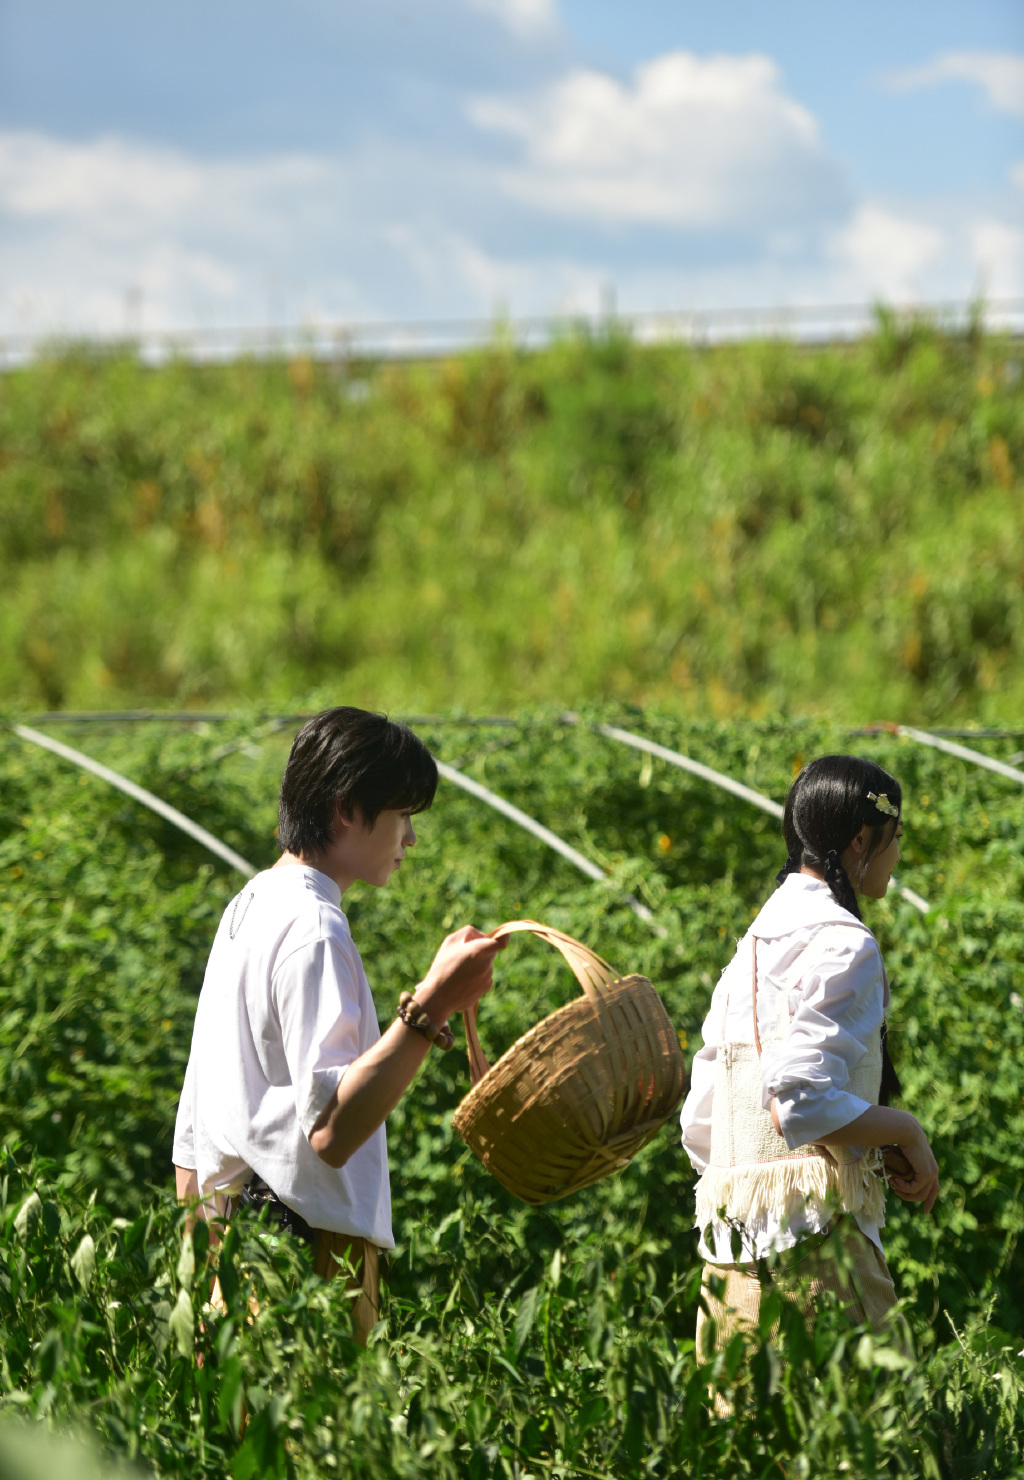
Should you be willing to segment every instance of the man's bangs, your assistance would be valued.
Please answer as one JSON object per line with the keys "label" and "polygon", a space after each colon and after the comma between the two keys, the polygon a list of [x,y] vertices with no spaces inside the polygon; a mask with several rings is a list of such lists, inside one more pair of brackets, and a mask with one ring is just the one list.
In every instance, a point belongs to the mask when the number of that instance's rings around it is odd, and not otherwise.
{"label": "man's bangs", "polygon": [[405,728],[401,727],[411,743],[403,746],[403,752],[392,762],[392,785],[389,789],[389,798],[383,805],[382,810],[407,810],[415,814],[429,809],[435,796],[439,778],[434,759],[421,741]]}

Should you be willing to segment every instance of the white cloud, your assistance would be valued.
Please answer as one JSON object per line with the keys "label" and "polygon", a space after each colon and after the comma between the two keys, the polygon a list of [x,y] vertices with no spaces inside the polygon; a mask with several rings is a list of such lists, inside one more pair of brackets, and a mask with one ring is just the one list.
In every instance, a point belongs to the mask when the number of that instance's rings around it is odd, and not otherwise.
{"label": "white cloud", "polygon": [[496,97],[477,98],[470,104],[470,116],[480,127],[510,134],[525,145],[526,165],[505,173],[504,186],[513,196],[552,213],[617,224],[650,224],[692,228],[726,228],[776,224],[796,214],[826,215],[843,195],[842,173],[822,148],[814,116],[781,89],[778,67],[763,55],[698,57],[683,50],[662,55],[638,68],[630,85],[594,70],[575,70],[528,103]]}
{"label": "white cloud", "polygon": [[281,193],[325,182],[324,162],[307,155],[265,157],[255,160],[201,161],[167,148],[133,144],[112,136],[82,145],[27,132],[0,134],[0,209],[17,218],[86,223],[91,230],[118,237],[160,223],[170,224],[200,217],[209,224],[219,221],[240,225],[266,224],[267,204]]}
{"label": "white cloud", "polygon": [[900,300],[922,297],[926,272],[941,256],[946,238],[935,226],[898,215],[875,204],[867,203],[860,206],[848,224],[835,234],[832,244],[832,255],[839,266],[850,270],[862,293]]}
{"label": "white cloud", "polygon": [[312,227],[342,192],[331,162],[304,155],[206,161],[177,151],[108,137],[83,144],[27,132],[0,133],[0,325],[50,330],[124,329],[130,299],[143,301],[146,321],[169,326],[244,314],[244,296],[267,303],[267,275],[301,242],[303,229]]}
{"label": "white cloud", "polygon": [[[696,309],[967,297],[980,287],[993,298],[1024,292],[1024,227],[1016,188],[978,202],[869,199],[840,205],[835,171],[820,151],[813,119],[780,93],[771,63],[746,57],[743,67],[687,60],[684,67],[646,68],[628,87],[590,72],[571,109],[553,88],[537,116],[515,111],[515,137],[525,139],[527,164],[517,173],[537,189],[561,187],[575,219],[522,207],[498,172],[466,153],[373,141],[346,155],[291,154],[212,158],[112,137],[81,143],[33,133],[0,133],[0,332],[78,332],[381,319],[598,311],[604,289],[614,284],[622,311]],[[757,115],[776,141],[751,163],[742,155]],[[808,182],[818,167],[835,208],[828,215]],[[594,232],[594,217],[631,225],[632,231]],[[697,130],[693,148],[680,143],[680,118]],[[614,190],[636,186],[613,218]],[[685,236],[694,227],[722,229],[714,237]],[[757,160],[767,183],[748,180]]]}
{"label": "white cloud", "polygon": [[980,219],[970,229],[971,246],[978,267],[979,285],[986,296],[993,298],[1014,298],[1024,293],[1024,229],[996,219]]}
{"label": "white cloud", "polygon": [[944,53],[919,67],[890,73],[885,80],[894,91],[906,91],[933,86],[951,81],[968,81],[981,87],[991,107],[998,111],[1024,118],[1024,55],[1004,52],[965,50]]}
{"label": "white cloud", "polygon": [[514,34],[525,37],[544,35],[553,31],[558,23],[557,0],[465,0],[473,8],[492,16]]}

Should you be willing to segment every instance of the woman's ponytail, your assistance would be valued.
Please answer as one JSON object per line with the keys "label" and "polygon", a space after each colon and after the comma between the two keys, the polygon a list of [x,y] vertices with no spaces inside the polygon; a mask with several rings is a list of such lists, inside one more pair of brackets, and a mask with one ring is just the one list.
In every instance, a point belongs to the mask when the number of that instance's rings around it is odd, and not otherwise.
{"label": "woman's ponytail", "polygon": [[837,903],[852,914],[859,920],[861,916],[856,894],[845,868],[839,858],[835,849],[829,849],[824,862],[824,877]]}

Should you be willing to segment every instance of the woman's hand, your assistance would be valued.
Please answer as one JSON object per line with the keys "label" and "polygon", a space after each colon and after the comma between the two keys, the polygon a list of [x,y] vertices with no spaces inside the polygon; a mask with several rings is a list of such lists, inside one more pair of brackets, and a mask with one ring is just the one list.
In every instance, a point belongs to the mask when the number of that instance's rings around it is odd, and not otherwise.
{"label": "woman's hand", "polygon": [[[939,1171],[938,1164],[919,1122],[907,1111],[875,1105],[844,1126],[819,1138],[820,1144],[840,1146],[896,1148],[906,1160],[905,1168],[894,1155],[886,1169],[887,1180],[894,1191],[902,1200],[921,1202],[926,1212],[931,1211],[939,1195]],[[777,1130],[782,1130],[777,1099],[772,1100],[772,1116]]]}
{"label": "woman's hand", "polygon": [[915,1121],[911,1132],[905,1137],[899,1137],[895,1143],[908,1164],[908,1170],[904,1171],[901,1167],[887,1168],[887,1179],[894,1192],[903,1200],[921,1202],[926,1213],[931,1211],[939,1195],[939,1169],[937,1161],[920,1125]]}

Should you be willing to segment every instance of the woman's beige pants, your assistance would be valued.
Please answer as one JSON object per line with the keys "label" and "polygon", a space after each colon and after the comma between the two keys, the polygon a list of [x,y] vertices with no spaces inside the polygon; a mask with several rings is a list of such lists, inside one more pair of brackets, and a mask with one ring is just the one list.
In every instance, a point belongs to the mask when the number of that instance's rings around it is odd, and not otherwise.
{"label": "woman's beige pants", "polygon": [[[848,1216],[839,1218],[829,1235],[808,1240],[806,1249],[800,1243],[767,1277],[781,1290],[796,1293],[805,1316],[813,1316],[819,1297],[827,1291],[835,1292],[854,1320],[877,1331],[896,1302],[895,1289],[881,1251]],[[698,1310],[696,1337],[698,1361],[708,1360],[713,1351],[720,1350],[737,1330],[756,1328],[763,1288],[756,1264],[705,1265],[703,1280],[703,1306]],[[711,1354],[705,1355],[702,1337],[709,1314],[715,1321],[715,1339]],[[708,1282],[713,1277],[724,1278],[725,1288],[721,1297],[712,1294]]]}

